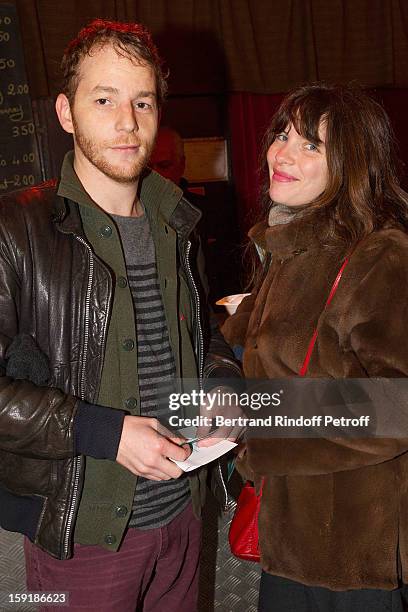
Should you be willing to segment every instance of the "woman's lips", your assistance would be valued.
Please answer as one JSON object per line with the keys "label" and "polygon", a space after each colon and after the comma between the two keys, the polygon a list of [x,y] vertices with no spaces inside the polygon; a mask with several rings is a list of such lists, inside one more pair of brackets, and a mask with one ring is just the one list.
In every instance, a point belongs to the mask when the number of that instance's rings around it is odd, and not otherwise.
{"label": "woman's lips", "polygon": [[272,180],[279,182],[290,182],[297,181],[298,179],[290,175],[280,171],[274,169],[273,171]]}

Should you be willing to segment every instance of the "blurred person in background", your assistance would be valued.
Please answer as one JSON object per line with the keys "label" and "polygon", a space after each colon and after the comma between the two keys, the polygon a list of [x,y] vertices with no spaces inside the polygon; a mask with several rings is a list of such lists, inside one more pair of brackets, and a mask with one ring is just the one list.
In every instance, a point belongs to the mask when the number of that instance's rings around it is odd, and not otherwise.
{"label": "blurred person in background", "polygon": [[182,189],[185,197],[189,201],[201,212],[201,219],[197,226],[205,259],[206,269],[209,287],[209,300],[211,304],[228,292],[239,290],[238,272],[239,262],[236,257],[238,237],[236,220],[232,218],[231,210],[228,203],[206,195],[204,186],[192,187],[184,175],[186,167],[186,160],[183,140],[179,132],[168,126],[160,126],[158,132],[156,142],[150,159],[149,166],[164,177],[172,181]]}
{"label": "blurred person in background", "polygon": [[149,162],[149,166],[164,177],[172,181],[183,189],[187,188],[188,183],[183,177],[185,169],[185,156],[183,139],[177,131],[167,126],[160,126],[158,132],[155,145]]}

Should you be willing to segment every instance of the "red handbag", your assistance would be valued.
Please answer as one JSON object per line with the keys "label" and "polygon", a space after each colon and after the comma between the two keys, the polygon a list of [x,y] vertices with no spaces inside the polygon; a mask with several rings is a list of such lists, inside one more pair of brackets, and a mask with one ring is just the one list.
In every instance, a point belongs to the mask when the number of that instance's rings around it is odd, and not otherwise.
{"label": "red handbag", "polygon": [[[258,520],[264,483],[265,478],[262,478],[259,494],[257,495],[253,484],[249,481],[246,482],[239,495],[235,512],[230,525],[229,534],[229,542],[232,554],[241,559],[259,562],[260,558]],[[317,338],[318,334],[318,328],[316,327],[311,338],[304,361],[299,372],[299,376],[305,376],[307,372],[308,367]],[[337,289],[344,270],[349,261],[351,252],[343,263],[332,286],[323,311],[324,312],[330,304]]]}
{"label": "red handbag", "polygon": [[256,495],[254,485],[248,481],[244,484],[237,501],[237,506],[229,530],[229,542],[232,553],[238,558],[251,561],[259,562],[260,558],[259,547],[258,517],[260,508],[260,502],[262,494],[263,478],[259,495]]}

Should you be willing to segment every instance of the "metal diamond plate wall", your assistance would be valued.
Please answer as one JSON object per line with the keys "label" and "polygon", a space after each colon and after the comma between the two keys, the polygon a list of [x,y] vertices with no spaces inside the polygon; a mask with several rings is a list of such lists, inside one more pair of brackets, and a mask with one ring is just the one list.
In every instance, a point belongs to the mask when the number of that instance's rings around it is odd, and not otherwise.
{"label": "metal diamond plate wall", "polygon": [[242,484],[239,476],[235,474],[229,485],[231,493],[228,511],[225,515],[219,516],[218,503],[209,495],[204,511],[203,522],[203,544],[200,583],[199,612],[256,612],[257,608],[260,574],[260,566],[252,562],[242,561],[232,556],[229,546],[228,537],[229,526],[236,506],[235,500]]}
{"label": "metal diamond plate wall", "polygon": [[[26,592],[25,581],[25,572],[23,548],[23,539],[20,535],[2,530],[0,528],[0,592],[5,593],[11,593],[18,592],[22,593]],[[33,612],[38,608],[28,605],[15,605],[6,607],[3,603],[0,606],[0,612],[11,610],[14,612]]]}

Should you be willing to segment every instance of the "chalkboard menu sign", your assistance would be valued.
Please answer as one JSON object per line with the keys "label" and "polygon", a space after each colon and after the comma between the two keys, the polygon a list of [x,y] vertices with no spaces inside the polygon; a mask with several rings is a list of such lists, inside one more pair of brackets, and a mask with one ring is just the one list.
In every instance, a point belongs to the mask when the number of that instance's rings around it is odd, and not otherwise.
{"label": "chalkboard menu sign", "polygon": [[16,5],[5,3],[0,3],[0,195],[6,192],[30,186],[42,181],[39,156],[25,67]]}

